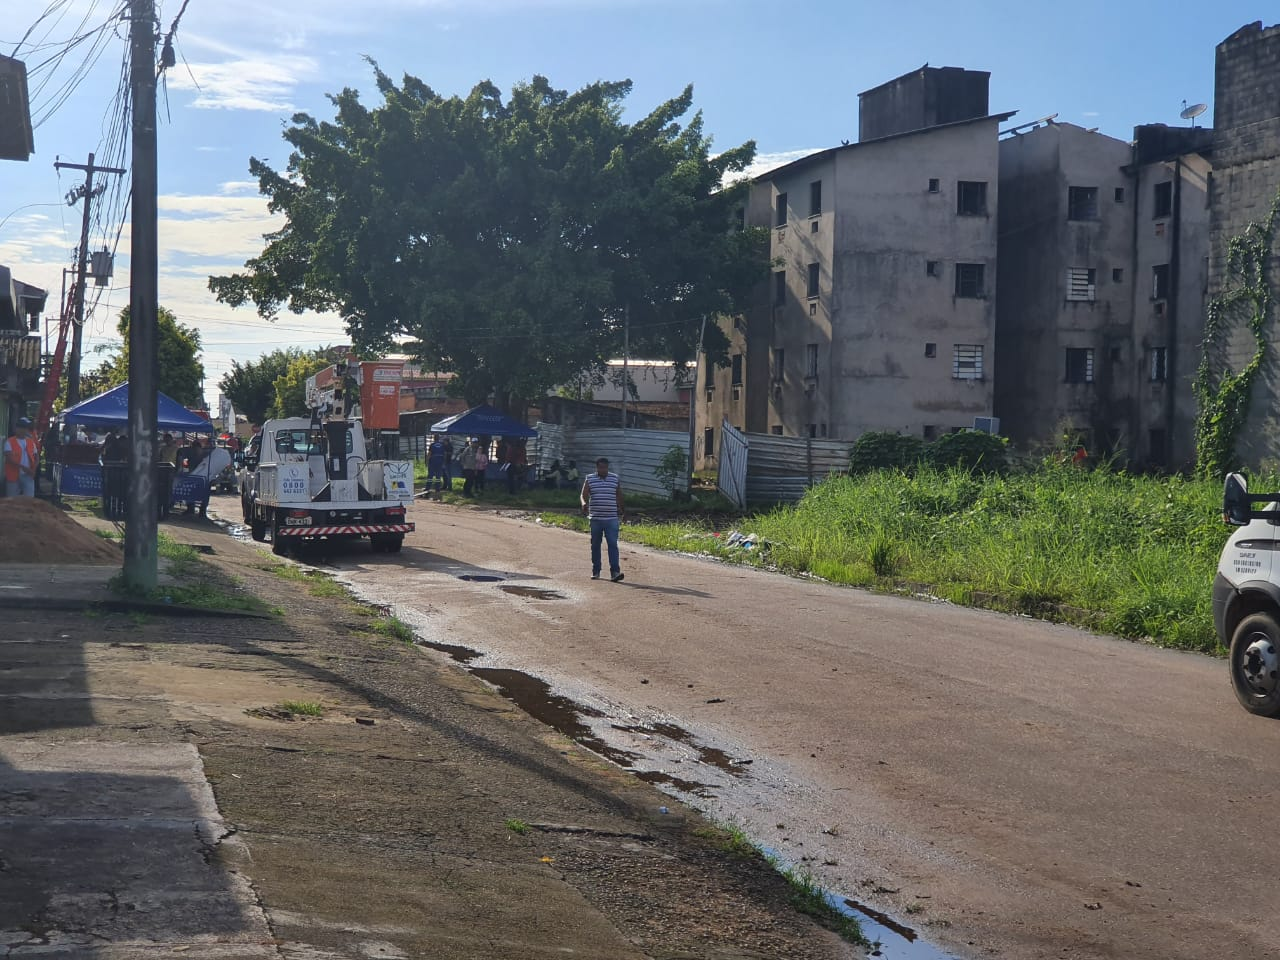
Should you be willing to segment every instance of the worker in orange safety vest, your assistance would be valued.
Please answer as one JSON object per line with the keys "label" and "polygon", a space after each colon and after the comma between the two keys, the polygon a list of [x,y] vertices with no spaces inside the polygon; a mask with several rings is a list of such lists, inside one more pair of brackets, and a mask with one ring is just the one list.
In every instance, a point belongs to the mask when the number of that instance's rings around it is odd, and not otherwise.
{"label": "worker in orange safety vest", "polygon": [[35,496],[35,479],[39,461],[38,448],[35,440],[31,436],[31,421],[25,417],[18,420],[15,426],[16,434],[4,440],[4,472],[6,496]]}

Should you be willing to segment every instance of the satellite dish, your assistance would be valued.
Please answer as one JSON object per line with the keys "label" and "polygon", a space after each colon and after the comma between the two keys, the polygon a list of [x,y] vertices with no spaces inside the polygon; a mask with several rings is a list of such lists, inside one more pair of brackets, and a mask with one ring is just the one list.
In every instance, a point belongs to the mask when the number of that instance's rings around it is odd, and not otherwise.
{"label": "satellite dish", "polygon": [[1203,103],[1199,103],[1186,106],[1186,101],[1183,101],[1184,105],[1184,109],[1180,112],[1180,117],[1185,120],[1192,120],[1192,126],[1194,127],[1194,120],[1206,111],[1207,105]]}

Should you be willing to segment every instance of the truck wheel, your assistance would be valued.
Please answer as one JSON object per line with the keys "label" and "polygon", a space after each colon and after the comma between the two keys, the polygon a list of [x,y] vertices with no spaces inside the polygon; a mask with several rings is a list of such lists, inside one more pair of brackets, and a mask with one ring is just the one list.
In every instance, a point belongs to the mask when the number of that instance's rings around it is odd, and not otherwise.
{"label": "truck wheel", "polygon": [[386,541],[384,547],[385,551],[389,553],[399,553],[403,545],[404,535],[392,535]]}
{"label": "truck wheel", "polygon": [[265,521],[255,516],[251,510],[247,519],[250,529],[252,539],[258,542],[264,542],[266,539],[267,525]]}
{"label": "truck wheel", "polygon": [[1254,613],[1242,620],[1233,634],[1230,652],[1230,672],[1232,684],[1237,697],[1243,707],[1255,715],[1272,718],[1280,717],[1280,624],[1272,613]]}
{"label": "truck wheel", "polygon": [[252,508],[249,499],[242,492],[241,496],[242,516],[244,524],[250,524],[252,521]]}
{"label": "truck wheel", "polygon": [[271,530],[272,550],[274,555],[283,555],[287,553],[289,549],[284,537],[280,534],[281,526],[279,513],[273,510],[271,522]]}

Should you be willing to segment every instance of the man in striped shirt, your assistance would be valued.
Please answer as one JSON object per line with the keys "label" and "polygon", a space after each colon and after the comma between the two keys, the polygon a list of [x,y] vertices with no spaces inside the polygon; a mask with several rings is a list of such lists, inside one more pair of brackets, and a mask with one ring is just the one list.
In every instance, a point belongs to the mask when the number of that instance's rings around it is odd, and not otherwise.
{"label": "man in striped shirt", "polygon": [[587,476],[580,492],[580,500],[583,513],[589,517],[591,536],[592,579],[599,579],[602,567],[601,546],[602,537],[607,543],[610,568],[610,579],[616,583],[624,579],[620,566],[618,543],[619,524],[623,514],[623,496],[618,476],[610,471],[608,459],[601,457],[596,462],[596,473]]}

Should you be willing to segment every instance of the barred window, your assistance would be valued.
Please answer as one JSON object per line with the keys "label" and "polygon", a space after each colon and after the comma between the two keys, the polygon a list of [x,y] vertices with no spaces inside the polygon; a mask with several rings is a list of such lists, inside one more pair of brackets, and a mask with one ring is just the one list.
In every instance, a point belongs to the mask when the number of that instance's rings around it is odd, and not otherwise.
{"label": "barred window", "polygon": [[966,380],[983,380],[983,345],[955,344],[953,355],[953,379]]}

